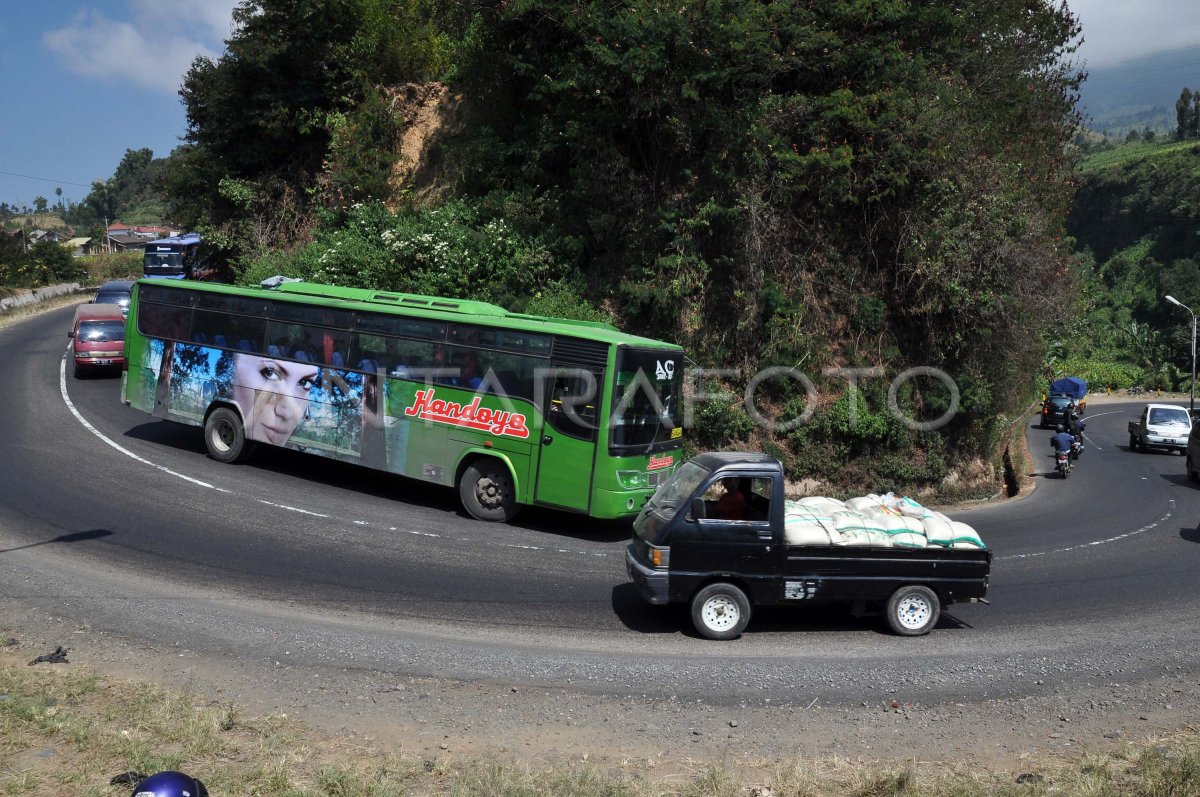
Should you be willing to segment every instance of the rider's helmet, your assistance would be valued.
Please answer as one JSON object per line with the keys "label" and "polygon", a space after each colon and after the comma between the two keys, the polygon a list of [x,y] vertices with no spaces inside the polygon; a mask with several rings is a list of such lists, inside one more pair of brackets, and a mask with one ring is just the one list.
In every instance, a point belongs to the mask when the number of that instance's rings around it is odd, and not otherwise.
{"label": "rider's helmet", "polygon": [[142,780],[134,789],[132,797],[208,797],[207,791],[202,781],[177,771],[161,771]]}
{"label": "rider's helmet", "polygon": [[1062,433],[1066,431],[1066,430],[1064,425],[1060,423],[1055,426],[1055,431],[1058,433]]}

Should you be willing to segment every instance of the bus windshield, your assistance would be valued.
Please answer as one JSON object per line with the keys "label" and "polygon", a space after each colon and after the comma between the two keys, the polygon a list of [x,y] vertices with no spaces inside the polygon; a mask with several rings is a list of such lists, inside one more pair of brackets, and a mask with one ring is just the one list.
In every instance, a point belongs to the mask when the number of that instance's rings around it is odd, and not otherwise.
{"label": "bus windshield", "polygon": [[208,276],[197,261],[198,250],[201,243],[201,237],[194,232],[183,235],[158,239],[148,242],[144,248],[143,263],[143,275],[150,278],[195,279],[202,279]]}
{"label": "bus windshield", "polygon": [[182,273],[184,269],[183,258],[183,252],[178,252],[146,251],[144,255],[144,270],[148,275],[152,272],[165,272]]}
{"label": "bus windshield", "polygon": [[682,436],[681,415],[683,367],[682,352],[661,350],[651,351],[621,348],[618,352],[611,424],[610,450],[614,453],[640,453],[668,447]]}

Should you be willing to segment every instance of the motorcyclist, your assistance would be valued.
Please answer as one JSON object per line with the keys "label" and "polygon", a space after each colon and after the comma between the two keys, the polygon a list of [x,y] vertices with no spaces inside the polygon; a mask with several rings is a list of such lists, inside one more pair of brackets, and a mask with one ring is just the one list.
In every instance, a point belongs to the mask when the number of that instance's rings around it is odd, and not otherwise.
{"label": "motorcyclist", "polygon": [[1056,433],[1051,440],[1052,446],[1056,453],[1066,453],[1069,455],[1075,440],[1074,436],[1068,433],[1065,426],[1062,423],[1055,426]]}
{"label": "motorcyclist", "polygon": [[1076,442],[1077,448],[1073,453],[1077,457],[1084,449],[1082,437],[1084,431],[1086,427],[1086,423],[1077,417],[1071,417],[1065,425],[1065,429],[1066,433],[1072,436]]}

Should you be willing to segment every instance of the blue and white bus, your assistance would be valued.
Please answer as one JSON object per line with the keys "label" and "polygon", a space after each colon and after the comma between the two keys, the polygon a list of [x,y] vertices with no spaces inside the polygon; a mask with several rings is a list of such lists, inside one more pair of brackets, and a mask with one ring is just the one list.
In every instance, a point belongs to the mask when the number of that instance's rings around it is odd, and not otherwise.
{"label": "blue and white bus", "polygon": [[202,269],[198,253],[202,237],[196,233],[189,233],[178,236],[159,239],[147,243],[144,250],[144,265],[143,276],[147,278],[188,279],[204,279],[208,274]]}

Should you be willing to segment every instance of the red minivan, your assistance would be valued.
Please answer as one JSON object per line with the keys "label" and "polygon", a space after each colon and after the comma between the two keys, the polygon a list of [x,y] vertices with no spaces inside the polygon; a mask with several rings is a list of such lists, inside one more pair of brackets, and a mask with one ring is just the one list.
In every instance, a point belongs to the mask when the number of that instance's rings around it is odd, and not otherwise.
{"label": "red minivan", "polygon": [[79,305],[76,311],[71,332],[67,333],[71,339],[71,353],[76,379],[85,373],[105,370],[120,371],[125,364],[125,319],[118,304],[87,304]]}

